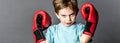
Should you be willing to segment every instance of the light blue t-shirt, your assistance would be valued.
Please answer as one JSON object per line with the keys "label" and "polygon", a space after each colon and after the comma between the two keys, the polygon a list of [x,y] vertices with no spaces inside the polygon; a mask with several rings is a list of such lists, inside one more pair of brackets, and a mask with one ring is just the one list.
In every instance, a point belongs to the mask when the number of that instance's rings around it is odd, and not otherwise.
{"label": "light blue t-shirt", "polygon": [[80,43],[80,40],[79,39],[81,35],[83,32],[85,26],[83,24],[79,23],[75,23],[72,25],[68,27],[64,26],[62,23],[58,23],[60,24],[50,26],[47,30],[46,37],[46,41],[47,39],[49,43]]}

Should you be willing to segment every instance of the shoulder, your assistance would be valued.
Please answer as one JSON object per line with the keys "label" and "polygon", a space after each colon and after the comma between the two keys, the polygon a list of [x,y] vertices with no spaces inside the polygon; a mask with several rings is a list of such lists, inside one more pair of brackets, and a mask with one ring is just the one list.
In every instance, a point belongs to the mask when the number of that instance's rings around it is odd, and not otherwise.
{"label": "shoulder", "polygon": [[80,31],[84,30],[85,26],[84,24],[80,23],[75,23],[77,30]]}
{"label": "shoulder", "polygon": [[85,25],[81,23],[75,23],[75,25],[77,25],[79,27],[85,27]]}
{"label": "shoulder", "polygon": [[53,25],[52,25],[48,27],[47,31],[55,31],[57,27],[57,24]]}
{"label": "shoulder", "polygon": [[76,23],[77,27],[76,26],[77,30],[77,35],[80,36],[81,36],[81,35],[83,32],[85,28],[85,25],[81,23]]}

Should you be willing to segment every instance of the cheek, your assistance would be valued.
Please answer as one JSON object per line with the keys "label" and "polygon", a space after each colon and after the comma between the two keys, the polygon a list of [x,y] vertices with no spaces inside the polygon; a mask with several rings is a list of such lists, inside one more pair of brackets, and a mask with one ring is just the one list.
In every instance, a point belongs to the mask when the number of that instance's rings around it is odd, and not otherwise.
{"label": "cheek", "polygon": [[64,22],[66,20],[62,17],[61,17],[58,19],[62,22]]}
{"label": "cheek", "polygon": [[75,21],[76,17],[76,16],[70,18],[72,19],[70,20]]}

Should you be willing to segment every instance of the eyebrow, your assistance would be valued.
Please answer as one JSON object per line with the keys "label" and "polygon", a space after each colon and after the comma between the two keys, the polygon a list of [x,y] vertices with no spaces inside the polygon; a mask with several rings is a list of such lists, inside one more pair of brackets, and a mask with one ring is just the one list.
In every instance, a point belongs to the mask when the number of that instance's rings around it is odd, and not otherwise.
{"label": "eyebrow", "polygon": [[76,15],[73,13],[69,14],[72,15]]}

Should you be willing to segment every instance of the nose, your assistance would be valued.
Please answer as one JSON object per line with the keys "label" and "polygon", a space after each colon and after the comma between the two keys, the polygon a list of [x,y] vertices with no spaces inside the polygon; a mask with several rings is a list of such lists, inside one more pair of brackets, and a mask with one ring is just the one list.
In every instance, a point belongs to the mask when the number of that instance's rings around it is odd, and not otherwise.
{"label": "nose", "polygon": [[70,16],[67,16],[66,19],[67,21],[71,21],[71,20]]}

